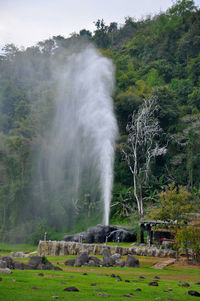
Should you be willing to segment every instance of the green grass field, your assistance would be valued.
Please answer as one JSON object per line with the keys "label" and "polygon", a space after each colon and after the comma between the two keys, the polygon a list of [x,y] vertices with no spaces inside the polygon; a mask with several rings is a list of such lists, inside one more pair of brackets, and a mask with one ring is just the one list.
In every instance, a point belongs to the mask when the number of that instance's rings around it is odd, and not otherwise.
{"label": "green grass field", "polygon": [[[141,268],[98,268],[84,267],[80,268],[68,267],[64,266],[64,261],[74,256],[49,256],[48,260],[61,267],[64,271],[13,270],[13,273],[9,275],[0,275],[2,279],[0,282],[0,300],[5,301],[18,301],[39,300],[43,301],[54,300],[53,296],[58,296],[58,300],[70,300],[74,301],[79,300],[124,300],[128,299],[149,301],[154,300],[161,300],[165,301],[170,300],[183,301],[198,300],[198,297],[193,297],[188,295],[188,290],[195,290],[200,292],[200,285],[195,283],[200,282],[200,269],[196,268],[169,267],[162,270],[153,269],[152,265],[161,259],[146,257],[138,257],[141,264]],[[9,255],[8,251],[32,251],[37,248],[30,246],[4,245],[0,244],[0,255]],[[154,276],[159,276],[157,288],[147,284],[154,281]],[[79,292],[69,292],[63,290],[72,286],[78,288]],[[180,286],[179,280],[190,283],[190,288]],[[121,276],[122,281],[118,281],[118,277],[112,277],[112,274]],[[17,259],[25,262],[29,259],[25,259]],[[39,276],[40,272],[45,275]],[[142,291],[137,291],[138,287]],[[144,279],[139,278],[143,275]]]}

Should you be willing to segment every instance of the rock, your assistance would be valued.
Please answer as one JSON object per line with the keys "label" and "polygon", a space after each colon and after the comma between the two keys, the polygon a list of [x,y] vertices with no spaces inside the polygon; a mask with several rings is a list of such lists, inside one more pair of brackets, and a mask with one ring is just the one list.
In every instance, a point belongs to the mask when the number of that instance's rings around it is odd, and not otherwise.
{"label": "rock", "polygon": [[113,231],[109,234],[108,241],[113,241],[117,242],[119,238],[120,243],[121,242],[131,242],[136,240],[136,234],[129,230],[121,228],[122,229],[118,229]]}
{"label": "rock", "polygon": [[31,256],[28,264],[32,269],[36,269],[38,266],[38,265],[42,263],[42,257],[40,256],[32,256],[32,258]]}
{"label": "rock", "polygon": [[159,276],[155,276],[154,279],[160,279],[160,277]]}
{"label": "rock", "polygon": [[1,276],[0,278],[0,282],[3,280]]}
{"label": "rock", "polygon": [[88,253],[86,252],[82,252],[75,260],[74,266],[77,267],[79,267],[87,263],[88,263],[89,259]]}
{"label": "rock", "polygon": [[89,267],[97,267],[100,265],[96,264],[97,263],[93,261],[95,260],[88,260],[90,261],[86,264],[84,265],[87,265]]}
{"label": "rock", "polygon": [[128,267],[139,267],[139,260],[137,259],[133,256],[128,254],[127,257],[127,261],[126,259],[125,266]]}
{"label": "rock", "polygon": [[44,277],[44,274],[43,273],[39,273],[38,276],[43,277]]}
{"label": "rock", "polygon": [[181,285],[180,283],[179,286],[186,287],[190,287],[190,284],[186,282],[181,282],[180,280]]}
{"label": "rock", "polygon": [[29,257],[29,254],[27,254],[23,252],[15,252],[17,253],[11,252],[10,255],[10,257],[19,258],[25,258]]}
{"label": "rock", "polygon": [[158,286],[158,283],[155,281],[148,283],[149,286]]}
{"label": "rock", "polygon": [[111,274],[111,278],[115,278],[117,276],[115,274]]}
{"label": "rock", "polygon": [[12,273],[11,269],[7,268],[0,268],[0,274],[11,274]]}
{"label": "rock", "polygon": [[31,266],[28,264],[24,264],[24,270],[29,270],[33,269],[32,266]]}
{"label": "rock", "polygon": [[139,279],[145,279],[145,277],[143,276],[139,276]]}
{"label": "rock", "polygon": [[20,270],[24,270],[24,263],[18,261],[14,261],[13,263],[14,267],[14,269]]}
{"label": "rock", "polygon": [[13,267],[13,261],[11,257],[7,256],[0,256],[0,260],[6,262],[6,267],[10,269],[14,268]]}
{"label": "rock", "polygon": [[22,252],[16,252],[14,256],[14,257],[19,258],[25,258],[29,256],[29,255]]}
{"label": "rock", "polygon": [[124,281],[129,283],[130,281],[131,280],[126,280]]}
{"label": "rock", "polygon": [[116,261],[115,264],[116,267],[124,267],[125,265],[125,261],[121,259],[120,259]]}
{"label": "rock", "polygon": [[143,291],[139,288],[137,288],[136,291],[141,292],[139,291]]}
{"label": "rock", "polygon": [[89,285],[93,286],[97,286],[97,284],[96,283],[92,283]]}
{"label": "rock", "polygon": [[116,254],[111,255],[111,258],[115,261],[116,261],[121,259],[121,255],[118,253],[114,253]]}
{"label": "rock", "polygon": [[200,297],[200,293],[194,290],[190,290],[189,292],[188,290],[188,294],[192,296],[195,296]]}
{"label": "rock", "polygon": [[0,260],[0,268],[6,268],[7,266],[7,265],[6,261]]}
{"label": "rock", "polygon": [[24,264],[24,269],[29,269],[46,270],[60,270],[58,271],[62,270],[62,269],[58,267],[54,267],[54,265],[45,258],[47,257],[33,256],[31,257],[30,258],[29,262],[26,266],[26,264]]}
{"label": "rock", "polygon": [[69,259],[63,263],[65,264],[63,265],[70,266],[74,266],[75,262],[75,258],[73,259]]}
{"label": "rock", "polygon": [[56,269],[53,265],[53,264],[48,261],[44,263],[40,263],[36,268],[38,270],[55,270]]}
{"label": "rock", "polygon": [[79,292],[79,290],[75,287],[68,287],[64,289],[64,291],[73,292]]}
{"label": "rock", "polygon": [[55,268],[52,268],[56,271],[63,271],[62,268],[56,266],[52,266]]}
{"label": "rock", "polygon": [[90,256],[89,259],[89,261],[92,261],[96,264],[93,266],[101,266],[102,265],[102,261],[98,258],[95,256]]}
{"label": "rock", "polygon": [[103,266],[107,266],[107,267],[115,265],[114,264],[114,260],[112,259],[110,249],[103,249],[102,253],[103,259]]}
{"label": "rock", "polygon": [[36,290],[38,290],[38,288],[33,286],[31,289]]}
{"label": "rock", "polygon": [[90,227],[87,231],[79,233],[72,235],[68,235],[63,238],[64,241],[70,241],[79,242],[81,237],[86,243],[104,243],[106,240],[106,236],[108,240],[109,241],[117,241],[119,236],[121,242],[126,242],[135,241],[136,239],[136,233],[133,232],[133,230],[127,227],[115,226],[110,226],[98,225],[94,227]]}
{"label": "rock", "polygon": [[109,294],[105,293],[100,293],[97,295],[102,296],[109,297]]}
{"label": "rock", "polygon": [[196,282],[198,283],[195,283],[195,285],[200,285],[200,282]]}
{"label": "rock", "polygon": [[89,275],[87,273],[83,273],[83,275]]}

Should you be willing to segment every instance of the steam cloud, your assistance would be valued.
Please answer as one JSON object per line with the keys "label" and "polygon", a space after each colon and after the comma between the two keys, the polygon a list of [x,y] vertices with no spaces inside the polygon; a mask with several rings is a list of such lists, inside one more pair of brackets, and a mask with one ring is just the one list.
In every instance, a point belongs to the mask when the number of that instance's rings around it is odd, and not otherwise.
{"label": "steam cloud", "polygon": [[49,193],[54,197],[59,196],[62,203],[67,203],[67,209],[72,215],[75,207],[83,199],[85,194],[89,196],[89,204],[91,199],[93,203],[100,200],[103,205],[103,223],[108,225],[113,178],[113,167],[115,142],[118,130],[116,120],[113,111],[112,94],[114,86],[114,67],[111,61],[103,56],[91,45],[87,45],[77,52],[68,56],[65,64],[59,74],[59,86],[54,119],[52,122],[53,126],[48,135],[47,143],[40,156],[40,165],[43,169],[42,173],[48,183],[48,187]]}

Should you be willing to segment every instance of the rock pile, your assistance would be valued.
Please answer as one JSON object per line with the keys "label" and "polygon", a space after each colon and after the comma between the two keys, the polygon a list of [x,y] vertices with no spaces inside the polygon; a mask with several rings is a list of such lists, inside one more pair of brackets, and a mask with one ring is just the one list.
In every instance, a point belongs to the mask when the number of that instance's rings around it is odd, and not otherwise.
{"label": "rock pile", "polygon": [[1,256],[0,259],[0,273],[11,273],[12,268],[13,269],[24,270],[30,270],[34,269],[41,270],[62,270],[58,267],[56,267],[45,258],[46,257],[34,256],[30,257],[28,264],[24,264],[23,262],[15,261],[10,257],[8,256]]}
{"label": "rock pile", "polygon": [[136,241],[136,234],[131,228],[118,226],[112,226],[98,225],[94,227],[90,227],[87,231],[79,233],[72,235],[67,235],[62,239],[65,241],[69,241],[78,242],[83,241],[86,243],[103,243],[107,240],[109,242],[117,242],[118,240],[121,242],[131,242]]}
{"label": "rock pile", "polygon": [[125,261],[121,259],[121,255],[118,253],[111,255],[111,253],[109,249],[104,249],[102,253],[103,258],[103,262],[98,258],[94,256],[88,256],[90,255],[86,252],[82,252],[76,259],[70,259],[65,262],[65,265],[77,267],[85,266],[96,267],[109,267],[113,266],[118,267],[125,267],[123,266],[130,267],[139,267],[139,262],[136,258],[131,255],[127,255],[127,260]]}

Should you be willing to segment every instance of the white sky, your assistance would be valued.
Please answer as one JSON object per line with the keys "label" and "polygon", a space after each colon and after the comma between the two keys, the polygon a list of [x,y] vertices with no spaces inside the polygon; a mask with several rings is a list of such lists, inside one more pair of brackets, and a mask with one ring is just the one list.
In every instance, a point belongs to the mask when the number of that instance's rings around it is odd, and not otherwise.
{"label": "white sky", "polygon": [[[25,47],[34,45],[39,41],[58,35],[62,35],[67,38],[71,32],[78,32],[84,28],[93,31],[95,28],[93,22],[103,18],[107,25],[111,22],[116,22],[120,24],[124,24],[125,17],[129,16],[138,19],[150,14],[155,14],[165,10],[173,4],[173,0],[0,0],[0,48],[7,43],[13,43],[19,47],[24,45]],[[199,8],[200,0],[195,0],[195,3]]]}

